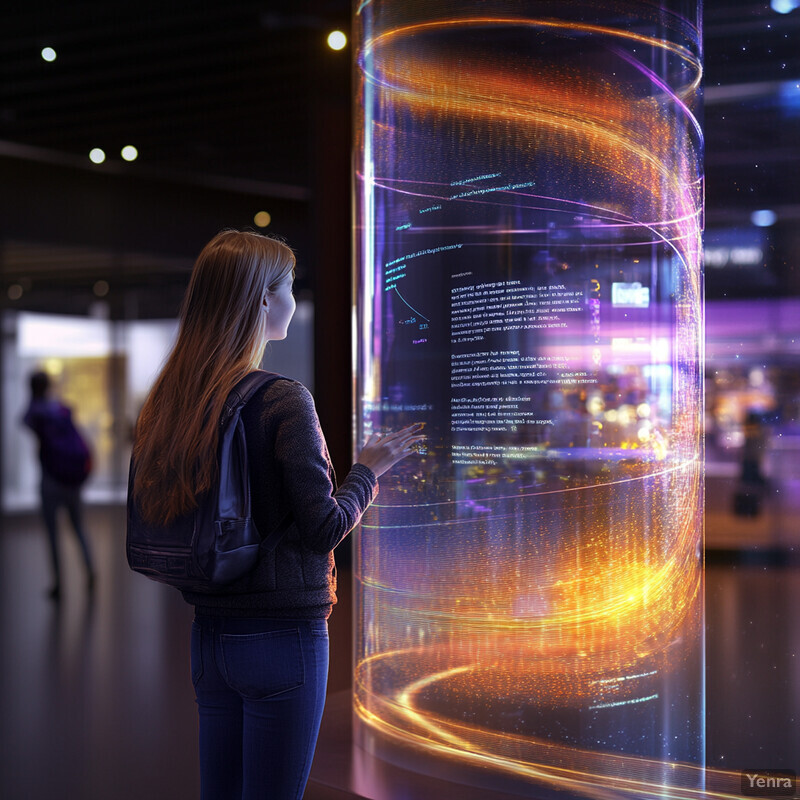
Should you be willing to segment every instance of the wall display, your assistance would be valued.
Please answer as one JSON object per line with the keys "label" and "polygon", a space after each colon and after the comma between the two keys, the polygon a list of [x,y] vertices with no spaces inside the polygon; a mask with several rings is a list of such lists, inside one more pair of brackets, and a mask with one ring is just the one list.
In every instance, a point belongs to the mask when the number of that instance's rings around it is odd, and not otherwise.
{"label": "wall display", "polygon": [[701,764],[704,753],[702,507],[702,132],[698,121],[701,75],[699,9],[696,3],[587,2],[442,2],[363,0],[357,10],[355,410],[358,438],[416,421],[425,422],[426,445],[382,478],[379,498],[365,516],[356,541],[356,712],[366,729],[434,754],[561,786],[601,780],[616,786],[634,768],[639,780],[670,783],[672,763]]}

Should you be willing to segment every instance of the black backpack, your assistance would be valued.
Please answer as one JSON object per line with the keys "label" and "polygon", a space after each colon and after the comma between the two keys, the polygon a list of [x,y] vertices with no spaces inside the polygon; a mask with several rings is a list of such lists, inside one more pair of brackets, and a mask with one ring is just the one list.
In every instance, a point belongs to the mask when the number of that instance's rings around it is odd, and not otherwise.
{"label": "black backpack", "polygon": [[246,442],[241,410],[257,390],[283,376],[259,370],[250,373],[237,383],[227,397],[220,419],[218,484],[197,498],[198,504],[195,510],[162,526],[149,524],[141,518],[132,493],[135,465],[131,459],[128,490],[126,548],[129,567],[150,578],[189,592],[212,592],[245,575],[255,566],[260,548],[274,549],[287,526],[288,514],[263,541],[251,516],[250,485]]}

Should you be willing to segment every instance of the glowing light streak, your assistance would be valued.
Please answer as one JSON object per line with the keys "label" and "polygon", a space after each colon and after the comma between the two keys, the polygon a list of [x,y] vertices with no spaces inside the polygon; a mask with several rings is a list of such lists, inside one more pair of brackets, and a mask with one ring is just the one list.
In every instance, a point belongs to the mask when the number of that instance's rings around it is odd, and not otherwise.
{"label": "glowing light streak", "polygon": [[619,28],[558,20],[538,19],[534,20],[516,17],[503,18],[493,17],[465,17],[456,19],[438,20],[395,28],[366,41],[363,48],[365,54],[371,55],[374,50],[396,38],[402,38],[438,29],[496,26],[516,28],[522,26],[537,28],[549,28],[585,34],[593,34],[637,42],[648,47],[667,50],[677,55],[693,68],[695,76],[691,84],[687,87],[686,92],[695,92],[702,79],[702,65],[690,50],[662,38],[649,37]]}
{"label": "glowing light streak", "polygon": [[429,318],[425,316],[420,312],[408,303],[402,296],[395,286],[394,290],[397,295],[406,306],[428,322]]}
{"label": "glowing light streak", "polygon": [[[591,491],[599,487],[617,486],[642,480],[643,475],[630,478],[624,478],[603,483],[571,487],[564,487],[553,490],[545,490],[493,497],[493,500],[502,500],[536,496],[559,495],[569,492]],[[657,477],[690,469],[693,463],[697,467],[700,463],[700,457],[696,455],[693,458],[655,472],[648,472],[646,477]],[[407,504],[406,507],[423,508],[425,507],[455,505],[464,501],[443,501],[441,502],[419,504],[417,503]],[[373,503],[372,509],[401,507],[405,504],[394,501],[390,504]],[[370,523],[362,523],[362,527],[370,528]],[[403,527],[409,527],[405,523]]]}
{"label": "glowing light streak", "polygon": [[[407,745],[411,744],[454,760],[486,766],[552,786],[571,790],[579,796],[605,800],[661,798],[668,800],[742,800],[739,792],[740,772],[705,769],[686,764],[611,753],[601,753],[555,744],[550,741],[507,734],[501,735],[419,710],[419,695],[430,686],[470,672],[472,666],[461,666],[423,677],[408,684],[388,703],[403,722],[391,723],[391,717],[377,715],[356,699],[355,712],[373,727]],[[510,757],[497,751],[528,752],[531,761]],[[658,778],[669,772],[670,785]],[[715,788],[697,788],[704,782]]]}
{"label": "glowing light streak", "polygon": [[629,699],[620,701],[590,705],[589,708],[590,710],[609,708],[635,704],[650,701],[658,698],[659,697],[658,693],[646,697]]}
{"label": "glowing light streak", "polygon": [[[669,86],[652,70],[648,68],[637,59],[634,59],[631,55],[616,47],[615,51],[620,57],[633,65],[655,85],[659,87],[682,111],[694,129],[697,136],[702,141],[704,135],[699,122],[689,108],[677,94],[671,90]],[[696,88],[700,84],[694,84]]]}
{"label": "glowing light streak", "polygon": [[657,671],[652,671],[635,675],[629,675],[619,676],[612,678],[600,680],[593,682],[599,684],[608,684],[615,683],[620,681],[635,680],[645,677],[649,677],[657,674]]}
{"label": "glowing light streak", "polygon": [[[510,194],[577,207],[583,211],[590,210],[597,218],[620,224],[604,226],[610,229],[625,230],[634,227],[642,227],[650,229],[661,227],[670,230],[675,227],[687,224],[694,227],[698,225],[701,213],[699,209],[687,211],[683,216],[656,220],[638,220],[613,210],[591,203],[521,192],[506,192]],[[435,200],[445,200],[449,199],[446,195],[430,194],[398,188],[395,183],[420,183],[411,181],[404,181],[397,179],[375,178],[375,186],[401,194]],[[501,227],[491,226],[487,231],[501,234],[510,233],[540,233],[547,232],[547,228],[519,229],[506,229]],[[417,232],[423,231],[456,230],[462,231],[475,229],[469,226],[461,227],[424,226],[417,224],[415,228]],[[529,205],[515,204],[515,207],[533,211],[552,210],[550,205]],[[561,226],[565,229],[581,230],[585,228],[584,222]],[[493,202],[483,198],[475,204],[485,205],[504,206],[507,204]],[[648,244],[652,241],[626,242],[626,245]],[[668,241],[666,234],[658,234],[657,240]],[[685,239],[691,234],[687,233],[673,239]],[[445,186],[431,182],[431,186]],[[561,246],[571,247],[570,243],[565,243]],[[469,203],[468,197],[461,200]],[[499,192],[507,190],[493,189]],[[617,242],[609,246],[618,246]]]}
{"label": "glowing light streak", "polygon": [[[600,800],[618,800],[625,797],[634,800],[646,800],[650,798],[666,800],[741,800],[741,795],[735,792],[736,781],[740,780],[740,773],[727,773],[718,770],[712,777],[731,786],[727,791],[718,791],[676,787],[654,781],[642,781],[621,777],[606,777],[598,773],[554,767],[547,762],[539,764],[506,757],[499,757],[474,746],[466,750],[433,741],[428,736],[408,733],[401,727],[387,723],[385,719],[367,710],[360,702],[356,701],[356,713],[374,728],[404,744],[414,744],[426,751],[456,760],[501,770],[510,774],[540,782],[556,788],[572,789],[578,796],[596,798]],[[691,774],[691,765],[659,762],[658,766],[671,772],[673,781],[683,775]],[[622,765],[624,770],[635,771],[639,764],[634,763],[629,765]],[[556,752],[549,754],[556,761],[562,748],[554,748]],[[430,733],[438,733],[436,727],[429,726]]]}

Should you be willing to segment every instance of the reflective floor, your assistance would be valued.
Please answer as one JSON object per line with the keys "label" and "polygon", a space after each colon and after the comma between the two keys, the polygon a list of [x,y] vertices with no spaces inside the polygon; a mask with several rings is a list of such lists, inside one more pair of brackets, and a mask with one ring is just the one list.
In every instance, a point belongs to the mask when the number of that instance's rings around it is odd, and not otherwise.
{"label": "reflective floor", "polygon": [[[198,797],[195,709],[188,673],[188,634],[192,613],[176,592],[128,572],[124,557],[124,514],[121,508],[91,509],[88,518],[99,578],[93,596],[87,590],[77,547],[66,529],[61,539],[66,582],[60,604],[46,597],[49,579],[44,533],[33,515],[5,518],[0,542],[0,798],[34,800],[178,800]],[[733,770],[748,768],[800,769],[800,567],[780,557],[800,525],[800,515],[781,511],[781,537],[764,534],[764,547],[743,558],[733,547],[709,554],[707,570],[707,750],[709,766]],[[340,579],[340,602],[331,620],[331,668],[328,711],[307,798],[321,800],[352,797],[471,798],[470,792],[440,778],[421,778],[397,766],[380,768],[381,761],[350,745],[348,693],[351,665],[349,580],[345,570]],[[730,516],[719,484],[709,494],[709,540],[722,540],[734,529],[740,542],[747,520]],[[751,525],[770,528],[767,515],[750,521]],[[506,797],[484,789],[475,797]],[[526,796],[542,796],[533,789]]]}

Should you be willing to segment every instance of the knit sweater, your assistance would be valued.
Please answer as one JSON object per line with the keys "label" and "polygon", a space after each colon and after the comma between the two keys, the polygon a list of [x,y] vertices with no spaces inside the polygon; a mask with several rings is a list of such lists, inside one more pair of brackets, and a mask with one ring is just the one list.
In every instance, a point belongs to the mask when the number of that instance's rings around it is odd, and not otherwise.
{"label": "knit sweater", "polygon": [[356,463],[338,488],[312,396],[299,382],[281,378],[258,391],[242,410],[250,472],[252,516],[261,534],[265,538],[289,512],[291,522],[275,550],[262,551],[254,571],[212,594],[184,592],[184,598],[196,607],[197,613],[221,616],[327,618],[336,599],[335,563],[332,551],[358,523],[362,515],[377,494],[377,479],[369,467]]}

